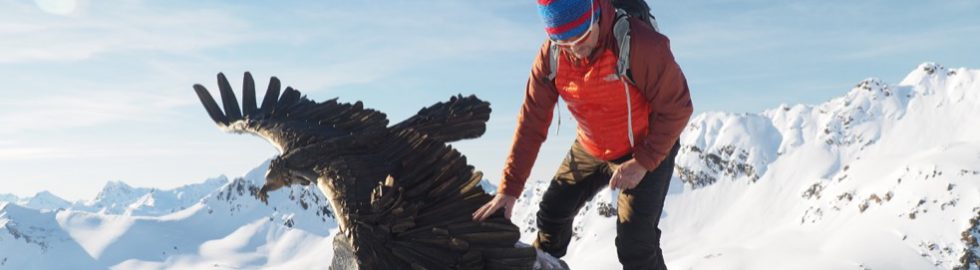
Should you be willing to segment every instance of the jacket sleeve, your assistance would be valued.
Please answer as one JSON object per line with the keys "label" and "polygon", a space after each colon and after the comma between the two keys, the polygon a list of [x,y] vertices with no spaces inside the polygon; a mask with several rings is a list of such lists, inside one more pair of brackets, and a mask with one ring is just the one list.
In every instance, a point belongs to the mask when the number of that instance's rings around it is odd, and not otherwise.
{"label": "jacket sleeve", "polygon": [[558,99],[558,95],[553,82],[546,76],[550,73],[549,42],[545,41],[532,66],[531,74],[526,86],[524,101],[518,115],[517,124],[512,146],[505,164],[502,181],[498,191],[515,197],[519,197],[534,164],[542,144],[546,140],[548,131],[553,115],[553,110]]}
{"label": "jacket sleeve", "polygon": [[693,111],[693,107],[686,78],[672,55],[668,38],[650,29],[640,28],[631,43],[630,67],[635,83],[649,103],[651,110],[649,117],[649,129],[647,134],[637,142],[634,152],[634,159],[648,170],[655,170],[670,151],[686,125]]}

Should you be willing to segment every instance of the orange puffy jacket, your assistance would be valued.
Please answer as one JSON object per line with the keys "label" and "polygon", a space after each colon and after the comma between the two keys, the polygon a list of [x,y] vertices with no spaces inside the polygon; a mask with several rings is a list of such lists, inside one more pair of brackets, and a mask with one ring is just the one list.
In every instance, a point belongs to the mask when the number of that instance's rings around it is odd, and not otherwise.
{"label": "orange puffy jacket", "polygon": [[[649,171],[655,169],[671,149],[694,111],[685,77],[674,59],[669,47],[669,40],[646,24],[631,18],[630,68],[634,84],[626,84],[631,95],[627,100],[623,82],[617,75],[616,64],[618,49],[612,31],[615,12],[609,1],[600,1],[602,13],[599,26],[600,32],[599,43],[592,59],[576,62],[561,52],[557,74],[554,80],[548,78],[550,71],[550,41],[545,40],[532,67],[512,146],[506,162],[499,192],[518,197],[522,191],[551,123],[554,107],[559,96],[568,103],[568,108],[579,123],[577,138],[587,151],[599,159],[612,160],[630,154]],[[632,146],[627,131],[630,117],[635,139]],[[627,108],[632,108],[632,112],[627,114]]]}
{"label": "orange puffy jacket", "polygon": [[578,122],[577,138],[586,151],[601,160],[614,160],[631,152],[633,143],[627,131],[632,128],[634,138],[647,134],[648,120],[650,107],[635,85],[626,83],[617,74],[616,66],[618,58],[611,50],[602,50],[594,59],[578,64],[559,58],[558,62],[559,66],[554,83],[560,96],[567,104],[569,110]]}

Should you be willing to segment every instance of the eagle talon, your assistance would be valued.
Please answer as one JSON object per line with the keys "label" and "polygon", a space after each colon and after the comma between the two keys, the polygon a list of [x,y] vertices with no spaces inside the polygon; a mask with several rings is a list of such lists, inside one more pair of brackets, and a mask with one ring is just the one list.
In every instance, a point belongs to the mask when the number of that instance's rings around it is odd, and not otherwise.
{"label": "eagle talon", "polygon": [[264,187],[260,189],[260,190],[256,195],[257,198],[262,202],[267,205],[268,205],[268,189],[265,187]]}

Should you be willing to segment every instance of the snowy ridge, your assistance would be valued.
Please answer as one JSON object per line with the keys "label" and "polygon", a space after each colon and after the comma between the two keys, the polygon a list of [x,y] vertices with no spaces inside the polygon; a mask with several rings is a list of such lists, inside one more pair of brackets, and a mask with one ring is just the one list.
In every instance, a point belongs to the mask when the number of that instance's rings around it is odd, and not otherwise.
{"label": "snowy ridge", "polygon": [[70,208],[71,203],[47,191],[42,191],[31,197],[25,198],[21,198],[15,195],[5,194],[0,195],[0,203],[11,203],[16,204],[30,208],[41,209],[49,209]]}
{"label": "snowy ridge", "polygon": [[[252,196],[264,181],[262,176],[268,165],[268,161],[243,177],[215,188],[191,205],[182,210],[154,215],[132,211],[116,214],[106,210],[67,209],[51,210],[34,209],[11,203],[0,203],[0,269],[160,269],[247,268],[312,269],[321,267],[324,260],[328,262],[332,252],[332,239],[336,226],[329,208],[317,189],[309,187],[285,188],[271,193],[269,206],[260,202]],[[116,183],[109,189],[127,194],[137,193],[136,189]],[[210,179],[203,184],[197,187],[215,183]],[[116,196],[128,200],[136,196]],[[109,197],[102,197],[104,203]]]}
{"label": "snowy ridge", "polygon": [[161,190],[153,188],[138,188],[132,187],[125,183],[117,181],[109,182],[97,196],[94,200],[87,202],[81,202],[74,204],[74,209],[111,214],[144,215],[150,216],[176,212],[191,206],[216,189],[228,183],[227,177],[221,176],[217,178],[209,179],[202,183],[184,186],[169,190]]}
{"label": "snowy ridge", "polygon": [[[735,181],[740,179],[757,180],[779,156],[798,149],[806,142],[825,142],[831,150],[845,159],[853,158],[855,154],[878,142],[884,131],[900,131],[892,127],[898,123],[911,123],[918,126],[918,121],[901,121],[910,109],[918,115],[939,118],[962,118],[966,115],[976,115],[980,94],[977,90],[977,71],[962,68],[949,70],[935,63],[924,63],[911,73],[898,86],[891,86],[877,78],[871,78],[861,81],[845,95],[816,106],[805,105],[783,106],[757,114],[706,113],[694,117],[681,138],[682,148],[677,163],[680,177],[690,188],[700,188],[721,180]],[[971,119],[950,119],[949,123],[971,123]],[[929,139],[929,136],[903,136],[907,138]],[[936,122],[923,119],[922,123],[945,124],[948,122]],[[976,133],[960,132],[964,136]]]}
{"label": "snowy ridge", "polygon": [[9,194],[0,194],[0,204],[11,203],[18,203],[23,204],[22,199],[19,197],[15,195]]}
{"label": "snowy ridge", "polygon": [[111,181],[107,183],[97,196],[93,200],[87,201],[69,202],[47,191],[42,191],[31,197],[22,198],[12,195],[0,195],[0,202],[10,202],[28,208],[44,210],[68,209],[109,214],[119,214],[149,216],[156,216],[175,212],[191,206],[197,203],[206,196],[228,183],[226,175],[215,178],[209,179],[201,183],[188,185],[168,190],[164,190],[153,188],[137,188],[120,181]]}

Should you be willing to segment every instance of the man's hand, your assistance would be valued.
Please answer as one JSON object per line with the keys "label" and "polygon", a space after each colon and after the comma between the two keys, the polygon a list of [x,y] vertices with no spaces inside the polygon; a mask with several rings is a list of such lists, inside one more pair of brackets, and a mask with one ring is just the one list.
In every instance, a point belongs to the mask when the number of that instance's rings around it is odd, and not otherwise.
{"label": "man's hand", "polygon": [[475,212],[474,212],[472,216],[474,221],[483,221],[497,211],[498,211],[502,206],[505,210],[504,214],[507,219],[511,219],[512,210],[517,199],[515,197],[507,195],[503,193],[498,193],[492,200],[484,205]]}
{"label": "man's hand", "polygon": [[609,186],[614,189],[628,190],[636,187],[648,171],[634,159],[631,159],[623,163],[616,169],[610,181]]}

